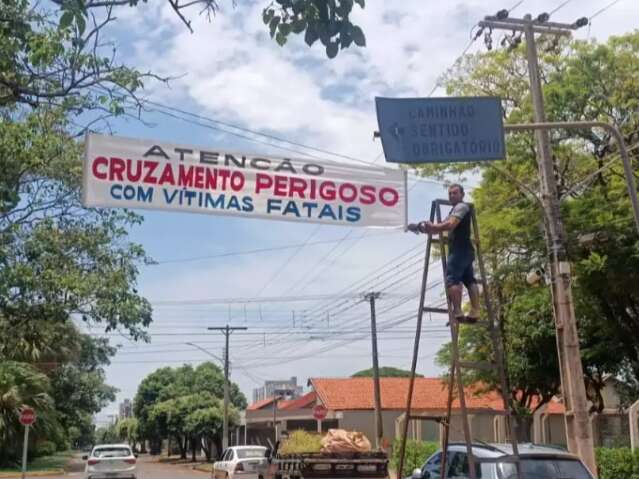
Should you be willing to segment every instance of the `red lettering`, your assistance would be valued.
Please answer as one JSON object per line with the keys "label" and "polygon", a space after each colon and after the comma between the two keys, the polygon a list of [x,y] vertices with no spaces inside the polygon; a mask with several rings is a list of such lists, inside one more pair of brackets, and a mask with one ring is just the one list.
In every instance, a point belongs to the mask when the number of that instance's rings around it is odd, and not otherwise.
{"label": "red lettering", "polygon": [[165,183],[169,183],[171,185],[175,185],[175,180],[171,163],[166,163],[163,170],[158,182],[161,185]]}
{"label": "red lettering", "polygon": [[98,170],[98,166],[108,166],[108,162],[107,158],[103,157],[98,157],[93,160],[92,166],[92,172],[95,177],[102,180],[106,180],[108,176],[106,171],[102,172]]}
{"label": "red lettering", "polygon": [[367,205],[375,203],[375,187],[370,185],[363,185],[360,190],[360,203]]}
{"label": "red lettering", "polygon": [[329,201],[335,200],[336,196],[335,184],[331,181],[327,181],[321,183],[319,187],[319,197],[324,200]]}
{"label": "red lettering", "polygon": [[[142,167],[140,161],[134,161],[130,159],[126,160],[127,169],[126,174],[127,172],[127,180],[131,182],[136,182],[140,180],[142,173]],[[135,174],[133,171],[135,165]]]}
{"label": "red lettering", "polygon": [[[354,201],[357,197],[357,193],[358,193],[356,188],[353,184],[349,183],[345,183],[340,185],[338,190],[340,199],[345,202],[349,203]],[[346,191],[350,189],[351,196],[347,196]]]}
{"label": "red lettering", "polygon": [[224,192],[227,188],[227,180],[229,179],[230,175],[230,170],[226,170],[222,169],[224,170],[218,170],[218,175],[222,180],[221,188]]}
{"label": "red lettering", "polygon": [[305,191],[307,187],[307,183],[304,179],[298,178],[291,178],[290,181],[289,197],[293,197],[297,194],[301,199],[305,199]]}
{"label": "red lettering", "polygon": [[231,177],[231,187],[235,192],[239,191],[243,189],[245,183],[245,179],[244,175],[240,172],[232,172]]}
{"label": "red lettering", "polygon": [[205,188],[208,189],[215,190],[217,186],[217,180],[216,169],[208,168],[205,169],[206,173]]}
{"label": "red lettering", "polygon": [[287,183],[288,177],[277,175],[275,177],[275,181],[274,190],[273,192],[275,196],[287,196]]}
{"label": "red lettering", "polygon": [[193,183],[193,166],[189,166],[187,169],[183,164],[179,164],[178,185],[183,186],[191,187]]}
{"label": "red lettering", "polygon": [[146,168],[146,172],[145,176],[143,180],[144,183],[156,184],[157,183],[157,179],[153,174],[155,170],[158,166],[158,162],[150,161],[146,160],[144,161],[144,165]]}
{"label": "red lettering", "polygon": [[255,193],[260,193],[263,189],[267,190],[271,188],[273,184],[273,180],[271,176],[261,173],[257,173],[256,178]]}
{"label": "red lettering", "polygon": [[115,179],[119,181],[123,181],[123,174],[126,168],[126,165],[124,160],[120,158],[114,157],[110,157],[110,165],[109,180],[112,181]]}
{"label": "red lettering", "polygon": [[[379,198],[381,203],[385,206],[389,207],[393,206],[398,203],[399,199],[399,193],[394,189],[386,187],[379,190]],[[387,194],[391,194],[391,199],[389,200],[385,198]]]}
{"label": "red lettering", "polygon": [[204,188],[204,168],[200,167],[196,167],[195,170],[194,187],[200,189]]}

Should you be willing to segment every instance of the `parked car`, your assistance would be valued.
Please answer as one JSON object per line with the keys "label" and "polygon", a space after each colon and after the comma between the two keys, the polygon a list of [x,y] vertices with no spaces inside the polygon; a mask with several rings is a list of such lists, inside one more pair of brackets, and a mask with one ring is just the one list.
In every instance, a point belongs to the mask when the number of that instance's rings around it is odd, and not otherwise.
{"label": "parked car", "polygon": [[86,479],[104,479],[108,478],[127,479],[136,479],[136,464],[137,460],[129,445],[125,444],[111,444],[107,445],[99,445],[94,447],[89,455],[82,456],[85,461],[86,459],[85,474]]}
{"label": "parked car", "polygon": [[[592,475],[579,458],[558,447],[529,444],[519,444],[520,461],[523,477],[527,479],[593,479]],[[445,478],[463,479],[469,477],[469,468],[466,444],[462,443],[449,444]],[[511,462],[495,462],[493,463],[475,463],[476,479],[517,479],[516,465]],[[440,479],[441,469],[442,450],[439,450],[427,459],[421,469],[415,469],[409,479]],[[508,444],[473,444],[473,456],[480,458],[498,458],[512,455],[512,446]]]}
{"label": "parked car", "polygon": [[266,475],[268,465],[267,460],[267,448],[262,446],[233,446],[224,451],[219,461],[214,463],[211,477],[214,479],[263,479]]}

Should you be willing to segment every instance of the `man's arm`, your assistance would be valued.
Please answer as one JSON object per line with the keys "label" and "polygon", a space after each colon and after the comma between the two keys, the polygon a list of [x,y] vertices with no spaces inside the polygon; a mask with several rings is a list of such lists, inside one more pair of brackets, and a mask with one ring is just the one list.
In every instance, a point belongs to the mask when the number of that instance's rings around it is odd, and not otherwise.
{"label": "man's arm", "polygon": [[450,214],[446,219],[446,220],[440,223],[434,224],[428,221],[420,223],[420,227],[425,230],[426,233],[439,233],[445,231],[452,231],[458,226],[461,221],[470,211],[470,209],[468,205],[464,203],[458,203],[453,209]]}

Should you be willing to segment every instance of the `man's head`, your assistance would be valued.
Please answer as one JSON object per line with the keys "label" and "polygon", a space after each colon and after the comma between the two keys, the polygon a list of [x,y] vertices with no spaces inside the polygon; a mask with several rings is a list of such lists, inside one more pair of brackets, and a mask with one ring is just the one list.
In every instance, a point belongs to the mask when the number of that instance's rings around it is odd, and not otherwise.
{"label": "man's head", "polygon": [[462,185],[455,183],[449,186],[448,190],[449,200],[453,206],[462,201],[464,197],[464,190]]}

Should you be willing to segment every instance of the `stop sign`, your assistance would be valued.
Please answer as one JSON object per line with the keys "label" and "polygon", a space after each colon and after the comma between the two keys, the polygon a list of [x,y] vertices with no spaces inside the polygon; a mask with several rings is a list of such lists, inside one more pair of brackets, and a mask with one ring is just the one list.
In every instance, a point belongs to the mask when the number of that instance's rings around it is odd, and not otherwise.
{"label": "stop sign", "polygon": [[21,410],[21,412],[19,420],[22,425],[30,425],[34,423],[36,419],[36,415],[34,410],[30,407],[26,407]]}
{"label": "stop sign", "polygon": [[328,411],[326,407],[320,404],[317,404],[313,409],[313,417],[317,420],[323,420],[327,415]]}

